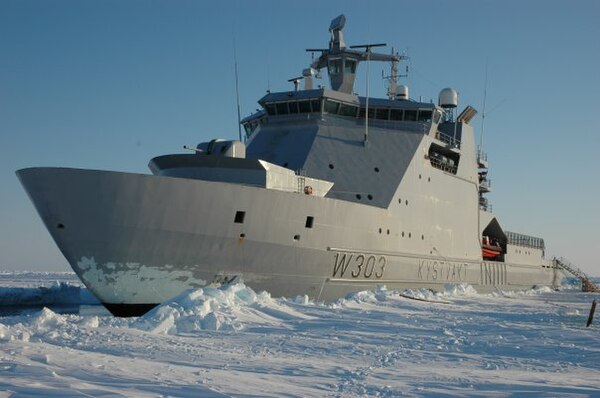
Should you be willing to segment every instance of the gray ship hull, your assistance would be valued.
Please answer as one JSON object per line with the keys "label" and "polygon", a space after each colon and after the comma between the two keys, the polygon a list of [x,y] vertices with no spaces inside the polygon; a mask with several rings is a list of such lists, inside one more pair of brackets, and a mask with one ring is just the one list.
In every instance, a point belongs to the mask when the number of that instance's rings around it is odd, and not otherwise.
{"label": "gray ship hull", "polygon": [[[480,258],[449,258],[432,250],[424,251],[425,237],[415,236],[408,242],[393,226],[399,223],[397,216],[384,209],[341,200],[229,183],[127,173],[63,168],[29,168],[16,172],[47,228],[71,266],[87,287],[116,315],[138,315],[187,289],[227,283],[240,279],[257,291],[266,290],[274,296],[292,297],[305,294],[316,300],[330,301],[352,292],[385,285],[389,288],[426,288],[440,291],[448,283],[469,283],[482,292],[498,289],[524,289],[539,285],[556,285],[558,276],[556,268],[540,265],[520,265],[501,262],[482,262]],[[237,212],[244,212],[241,222],[235,222]],[[312,216],[312,226],[306,221]]]}

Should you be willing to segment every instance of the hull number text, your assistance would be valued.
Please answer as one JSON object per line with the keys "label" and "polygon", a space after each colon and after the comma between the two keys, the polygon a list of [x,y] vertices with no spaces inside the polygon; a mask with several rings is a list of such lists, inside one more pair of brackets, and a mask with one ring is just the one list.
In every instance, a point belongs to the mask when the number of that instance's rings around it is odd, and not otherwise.
{"label": "hull number text", "polygon": [[335,253],[333,269],[333,278],[337,277],[341,278],[345,276],[355,278],[366,278],[364,279],[374,278],[379,279],[383,277],[386,263],[386,257],[382,256],[348,253]]}

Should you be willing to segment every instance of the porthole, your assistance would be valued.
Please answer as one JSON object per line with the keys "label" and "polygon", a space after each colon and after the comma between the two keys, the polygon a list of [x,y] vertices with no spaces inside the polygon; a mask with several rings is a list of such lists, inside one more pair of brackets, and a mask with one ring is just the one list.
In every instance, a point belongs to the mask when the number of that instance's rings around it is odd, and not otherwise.
{"label": "porthole", "polygon": [[411,233],[409,231],[408,237],[411,238]]}
{"label": "porthole", "polygon": [[367,197],[370,201],[371,200],[373,199],[373,196],[370,194],[368,194]]}
{"label": "porthole", "polygon": [[300,236],[301,235],[298,234],[294,235],[293,239],[296,241],[299,241],[300,240]]}
{"label": "porthole", "polygon": [[246,235],[245,234],[245,233],[242,233],[238,236],[243,239],[243,237],[244,239]]}
{"label": "porthole", "polygon": [[362,196],[360,194],[356,194],[356,198],[359,200],[361,200]]}
{"label": "porthole", "polygon": [[387,229],[387,235],[390,235],[390,231],[391,230]]}
{"label": "porthole", "polygon": [[409,206],[408,205],[408,200],[405,200],[405,205]]}
{"label": "porthole", "polygon": [[378,167],[375,167],[374,170],[376,173],[380,173],[378,172],[380,171]]}
{"label": "porthole", "polygon": [[383,233],[382,232],[382,228],[379,228],[379,234]]}
{"label": "porthole", "polygon": [[429,176],[428,178],[428,182],[431,182],[431,178]]}
{"label": "porthole", "polygon": [[419,179],[423,178],[422,177],[421,173],[420,175],[419,173]]}
{"label": "porthole", "polygon": [[329,164],[329,168],[332,169],[334,169],[334,165],[333,164]]}
{"label": "porthole", "polygon": [[405,234],[403,231],[401,235],[403,238],[405,235]]}
{"label": "porthole", "polygon": [[399,205],[400,204],[402,203],[402,199],[400,197],[398,200]]}
{"label": "porthole", "polygon": [[63,229],[65,228],[64,224],[60,223],[58,223],[56,227],[59,229]]}
{"label": "porthole", "polygon": [[422,238],[423,241],[424,239],[424,235],[423,234],[421,238]]}

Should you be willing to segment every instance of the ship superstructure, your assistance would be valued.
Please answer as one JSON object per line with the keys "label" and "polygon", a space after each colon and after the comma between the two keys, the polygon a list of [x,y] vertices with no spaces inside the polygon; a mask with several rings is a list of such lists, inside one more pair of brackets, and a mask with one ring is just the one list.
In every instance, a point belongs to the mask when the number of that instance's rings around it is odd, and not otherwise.
{"label": "ship superstructure", "polygon": [[[438,104],[410,100],[407,86],[397,86],[397,69],[404,56],[372,52],[377,45],[347,47],[343,36],[344,16],[332,20],[329,47],[317,50],[321,55],[303,72],[290,91],[269,93],[259,100],[261,110],[241,121],[246,131],[246,141],[214,140],[197,145],[193,153],[158,156],[149,162],[153,175],[60,168],[32,168],[17,172],[56,243],[82,281],[116,315],[138,315],[185,289],[243,279],[249,286],[283,296],[306,294],[318,300],[332,300],[350,292],[385,284],[390,288],[422,287],[439,290],[447,283],[470,283],[479,290],[522,289],[559,283],[560,275],[555,266],[544,259],[544,240],[505,231],[484,196],[490,189],[485,156],[475,148],[473,130],[470,123],[477,112],[469,105],[457,116],[458,94],[454,89],[441,90]],[[387,99],[355,95],[354,80],[360,63],[389,62],[392,69]],[[323,68],[327,70],[332,88],[313,87]]]}

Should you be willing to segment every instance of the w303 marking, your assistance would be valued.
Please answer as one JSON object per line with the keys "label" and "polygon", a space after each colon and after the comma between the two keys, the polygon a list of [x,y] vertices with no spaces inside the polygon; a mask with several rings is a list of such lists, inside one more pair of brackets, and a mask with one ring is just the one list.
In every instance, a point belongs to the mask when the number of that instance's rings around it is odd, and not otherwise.
{"label": "w303 marking", "polygon": [[356,278],[362,277],[368,279],[373,277],[379,279],[383,277],[386,263],[386,257],[382,256],[348,253],[335,253],[333,269],[333,277],[344,277],[349,271],[349,276]]}

